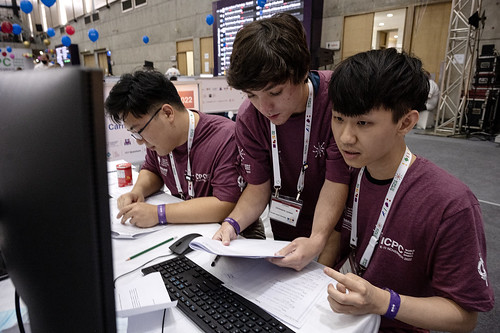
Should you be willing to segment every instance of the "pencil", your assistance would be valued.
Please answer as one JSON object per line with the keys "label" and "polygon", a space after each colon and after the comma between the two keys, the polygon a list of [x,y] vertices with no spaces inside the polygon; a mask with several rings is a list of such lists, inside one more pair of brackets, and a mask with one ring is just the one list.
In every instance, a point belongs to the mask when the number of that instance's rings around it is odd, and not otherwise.
{"label": "pencil", "polygon": [[126,261],[128,261],[137,257],[154,249],[171,241],[175,239],[177,237],[172,237],[151,247],[127,258]]}

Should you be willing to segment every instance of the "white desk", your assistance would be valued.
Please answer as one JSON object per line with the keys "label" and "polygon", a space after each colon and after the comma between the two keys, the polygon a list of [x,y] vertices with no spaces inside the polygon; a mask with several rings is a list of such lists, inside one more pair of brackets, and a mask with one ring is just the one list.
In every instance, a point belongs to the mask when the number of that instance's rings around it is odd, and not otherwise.
{"label": "white desk", "polygon": [[[219,224],[194,224],[190,225],[169,225],[161,230],[143,235],[136,239],[112,239],[114,277],[118,277],[125,273],[134,271],[116,280],[116,285],[125,284],[142,276],[141,269],[134,270],[145,263],[163,255],[167,256],[154,260],[143,267],[150,266],[173,257],[168,247],[174,242],[168,243],[129,261],[125,259],[162,241],[174,236],[181,237],[186,234],[195,232],[211,238],[218,228]],[[310,312],[305,324],[299,329],[289,325],[291,329],[297,332],[324,332],[328,331],[343,332],[377,332],[380,321],[379,315],[372,315],[356,316],[337,314],[330,309],[327,299],[327,292],[325,288],[324,297],[319,297],[317,303]],[[161,332],[161,326],[163,315],[163,310],[118,320],[118,333],[134,333]],[[177,308],[171,308],[166,311],[164,332],[201,332],[200,328],[193,323]],[[237,268],[227,264],[231,261],[219,264],[227,258],[221,258],[215,268],[210,265],[215,256],[201,251],[195,251],[186,255],[191,259],[224,282],[224,275],[216,268],[222,266],[228,271]],[[10,280],[0,281],[0,312],[14,310],[14,289]],[[300,274],[302,273],[289,269],[290,274]]]}
{"label": "white desk", "polygon": [[[171,237],[176,236],[180,237],[188,233],[196,232],[210,238],[219,226],[215,224],[208,224],[198,225],[170,225],[164,229],[135,240],[127,240],[119,239],[113,240],[114,265],[115,277],[129,271],[158,256],[170,253],[167,244],[129,261],[125,261],[129,256]],[[377,315],[356,316],[336,314],[330,309],[327,299],[327,292],[325,288],[324,297],[320,297],[317,303],[311,311],[305,325],[299,329],[288,325],[292,329],[298,332],[323,332],[327,331],[344,332],[377,332],[381,317]],[[163,311],[128,318],[128,332],[161,332],[161,326]],[[201,330],[194,324],[177,308],[167,310],[165,322],[165,332],[195,332]],[[215,256],[198,250],[186,255],[191,259],[224,282],[224,276],[216,269],[225,258],[221,258],[215,268],[210,265]],[[142,275],[140,269],[117,280],[116,285],[129,282],[133,279]],[[173,257],[168,255],[144,266],[150,266]],[[300,274],[300,272],[289,270],[290,274]],[[232,269],[226,263],[225,268]]]}

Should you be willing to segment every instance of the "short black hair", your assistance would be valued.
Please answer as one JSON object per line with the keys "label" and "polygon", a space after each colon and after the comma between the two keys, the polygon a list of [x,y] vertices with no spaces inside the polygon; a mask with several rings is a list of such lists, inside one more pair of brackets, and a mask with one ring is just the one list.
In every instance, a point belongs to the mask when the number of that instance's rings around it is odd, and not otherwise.
{"label": "short black hair", "polygon": [[233,45],[229,68],[227,72],[227,79],[228,85],[236,89],[245,91],[254,90],[261,90],[272,84],[276,85],[291,81],[294,85],[305,81],[309,70],[311,56],[308,47],[305,31],[301,23],[295,16],[285,13],[280,13],[268,18],[252,22],[241,28],[236,35]]}
{"label": "short black hair", "polygon": [[333,110],[345,116],[359,116],[367,113],[374,108],[382,107],[393,111],[393,121],[396,122],[411,110],[422,110],[428,97],[429,85],[428,78],[419,59],[404,52],[399,53],[395,48],[379,50],[373,50],[356,54],[342,61],[334,70],[329,86],[329,97],[332,102]]}
{"label": "short black hair", "polygon": [[181,110],[185,109],[180,97],[174,85],[168,80],[164,74],[154,70],[139,70],[132,73],[128,73],[121,76],[119,81],[112,88],[105,102],[105,108],[108,115],[116,122],[121,122],[130,114],[137,118],[139,118],[151,112],[155,112],[154,108],[163,104],[169,104],[177,109]]}

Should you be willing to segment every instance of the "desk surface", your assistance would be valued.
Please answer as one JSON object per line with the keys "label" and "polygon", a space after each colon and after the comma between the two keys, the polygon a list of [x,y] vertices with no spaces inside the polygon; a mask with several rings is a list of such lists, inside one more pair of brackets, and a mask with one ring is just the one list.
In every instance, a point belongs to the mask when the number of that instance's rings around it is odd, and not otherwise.
{"label": "desk surface", "polygon": [[[196,232],[210,238],[218,228],[218,224],[194,224],[192,225],[169,225],[161,230],[142,236],[136,239],[112,239],[114,276],[116,278],[126,273],[131,272],[117,279],[116,285],[125,284],[142,276],[140,265],[146,267],[173,257],[168,243],[129,261],[125,260],[130,256],[173,236],[181,237],[186,234]],[[353,316],[334,313],[330,308],[327,299],[327,293],[325,288],[324,297],[319,297],[317,302],[312,309],[304,325],[299,329],[289,325],[296,332],[328,331],[343,332],[377,332],[381,317],[375,315]],[[163,310],[136,316],[125,319],[119,319],[118,324],[119,332],[141,333],[152,332],[161,332],[161,326],[163,315]],[[172,308],[166,311],[165,324],[165,332],[196,332],[201,330],[194,324],[177,308]],[[14,311],[14,289],[10,280],[0,281],[0,311]],[[194,251],[186,255],[191,259],[224,282],[224,274],[210,266],[214,256],[208,253],[200,251]],[[226,263],[223,267],[228,271],[233,268]],[[302,273],[291,270],[287,270],[292,274],[300,274]]]}
{"label": "desk surface", "polygon": [[[170,237],[175,236],[181,237],[187,233],[196,232],[210,238],[219,226],[215,224],[195,225],[169,225],[164,229],[135,240],[113,239],[113,252],[115,277],[130,271],[159,256],[168,255],[148,263],[147,266],[172,258],[167,245],[154,250],[130,261],[125,261],[130,255]],[[377,332],[380,319],[377,315],[356,316],[337,314],[330,309],[327,299],[327,293],[325,288],[324,297],[320,297],[310,313],[306,322],[300,329],[290,326],[293,330],[299,332],[326,331],[335,330],[335,332]],[[132,317],[128,318],[128,332],[160,332],[163,311]],[[165,322],[165,330],[171,332],[190,331],[200,331],[198,327],[185,317],[180,310],[174,308],[167,311]],[[215,259],[213,255],[200,251],[195,251],[186,255],[191,259],[224,282],[224,275],[217,271],[217,267],[211,267],[210,263]],[[128,283],[133,279],[139,277],[143,274],[138,270],[118,279],[115,284]],[[302,273],[291,270],[287,270],[292,274],[300,274]],[[224,267],[230,271],[231,266],[226,263]]]}

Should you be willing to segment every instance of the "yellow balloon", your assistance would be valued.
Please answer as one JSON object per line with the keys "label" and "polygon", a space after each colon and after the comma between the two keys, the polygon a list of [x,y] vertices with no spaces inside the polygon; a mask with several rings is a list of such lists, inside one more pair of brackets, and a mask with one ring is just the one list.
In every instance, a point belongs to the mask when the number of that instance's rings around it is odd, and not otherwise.
{"label": "yellow balloon", "polygon": [[50,42],[51,43],[49,39],[45,39],[44,38],[43,43],[48,46],[49,44],[50,46]]}
{"label": "yellow balloon", "polygon": [[26,48],[30,47],[30,42],[28,41],[24,41],[23,44]]}

